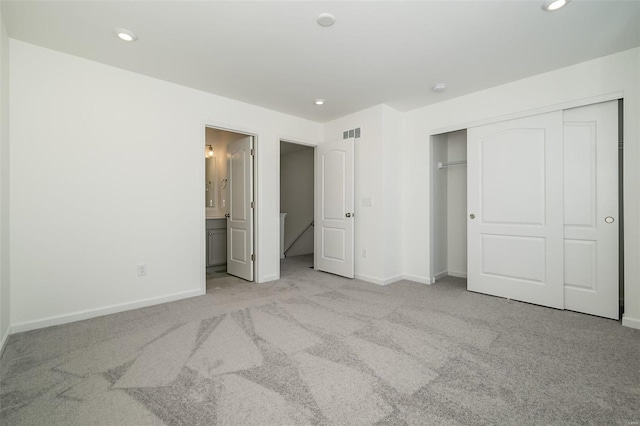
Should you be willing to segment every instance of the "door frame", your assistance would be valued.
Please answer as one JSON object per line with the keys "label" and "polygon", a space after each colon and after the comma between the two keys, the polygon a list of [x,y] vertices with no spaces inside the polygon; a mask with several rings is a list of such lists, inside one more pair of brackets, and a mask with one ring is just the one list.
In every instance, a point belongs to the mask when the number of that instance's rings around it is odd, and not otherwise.
{"label": "door frame", "polygon": [[[317,162],[317,152],[316,148],[320,144],[306,141],[301,141],[297,139],[283,136],[278,138],[278,150],[277,163],[278,177],[277,194],[278,206],[280,206],[281,196],[280,190],[281,184],[280,178],[281,176],[281,169],[280,142],[284,142],[289,143],[306,146],[313,148],[314,154],[314,171]],[[281,276],[280,259],[279,254],[277,257],[277,266],[276,268],[277,274],[276,280],[279,280]],[[317,203],[315,190],[316,184],[316,177],[314,172],[314,215]],[[315,261],[316,252],[314,248],[314,265]],[[280,222],[279,213],[278,215],[278,225]],[[314,237],[314,246],[315,244],[315,235]],[[279,252],[279,245],[278,247],[278,254]],[[314,222],[315,220],[315,214],[314,216]],[[278,245],[279,243],[279,237],[278,239]]]}
{"label": "door frame", "polygon": [[[427,135],[428,151],[429,156],[426,162],[428,168],[429,182],[429,198],[428,202],[429,210],[429,257],[428,261],[429,267],[429,283],[432,284],[433,270],[433,233],[435,225],[434,220],[434,201],[433,197],[434,173],[438,172],[433,168],[433,146],[437,136],[475,127],[536,115],[586,106],[604,102],[617,100],[623,105],[618,111],[618,119],[622,124],[622,128],[619,127],[620,136],[623,140],[623,161],[619,163],[619,182],[618,186],[619,198],[619,209],[620,225],[619,238],[621,242],[619,253],[619,261],[621,265],[619,269],[619,280],[624,290],[626,286],[626,276],[624,266],[627,260],[626,255],[627,251],[624,246],[625,234],[623,226],[628,211],[624,199],[623,189],[624,179],[624,115],[624,92],[615,92],[601,95],[518,112],[499,116],[495,116],[481,120],[456,124],[445,127],[430,130]],[[627,301],[627,292],[620,292],[624,309]],[[624,323],[624,315],[620,315],[620,321]]]}
{"label": "door frame", "polygon": [[[253,226],[254,232],[253,239],[255,259],[253,265],[254,283],[259,283],[258,274],[260,258],[258,251],[259,249],[259,239],[260,235],[258,222],[258,212],[261,204],[257,202],[260,189],[258,185],[259,181],[258,179],[259,135],[257,132],[246,129],[241,129],[233,126],[229,126],[209,121],[202,121],[200,127],[200,141],[204,143],[199,146],[198,158],[202,160],[202,147],[206,145],[206,128],[209,128],[241,134],[252,137],[255,154],[253,161],[253,200],[256,200],[253,217]],[[201,209],[200,218],[200,246],[201,256],[200,268],[202,291],[202,295],[206,294],[206,217],[205,194],[205,162],[200,160],[197,167],[200,190],[200,195],[199,197]]]}

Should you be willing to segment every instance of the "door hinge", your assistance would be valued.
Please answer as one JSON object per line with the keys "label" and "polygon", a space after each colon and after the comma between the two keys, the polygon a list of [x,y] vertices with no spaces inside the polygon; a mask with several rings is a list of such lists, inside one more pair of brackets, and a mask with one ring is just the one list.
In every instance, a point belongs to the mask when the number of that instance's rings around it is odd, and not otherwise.
{"label": "door hinge", "polygon": [[250,155],[253,156],[255,156],[255,149],[252,148],[250,151]]}
{"label": "door hinge", "polygon": [[250,206],[252,209],[255,208],[255,203],[252,201],[250,205]]}
{"label": "door hinge", "polygon": [[251,257],[251,261],[255,261],[255,254],[252,254]]}

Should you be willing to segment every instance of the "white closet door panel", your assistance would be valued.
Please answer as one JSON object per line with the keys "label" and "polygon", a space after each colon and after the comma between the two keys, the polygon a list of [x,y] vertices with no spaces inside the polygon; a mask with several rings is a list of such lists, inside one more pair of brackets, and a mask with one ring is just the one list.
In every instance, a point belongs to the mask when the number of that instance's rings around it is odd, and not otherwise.
{"label": "white closet door panel", "polygon": [[[500,278],[513,279],[531,283],[544,283],[546,274],[545,255],[545,239],[541,237],[509,236],[503,235],[492,235],[482,234],[482,269],[483,274]],[[513,253],[520,253],[514,257]],[[504,261],[510,259],[509,263]]]}
{"label": "white closet door panel", "polygon": [[[597,199],[597,174],[596,122],[564,122],[564,151],[565,155],[564,168],[565,203],[564,210],[564,219],[565,227],[570,228],[595,229],[596,225]],[[569,116],[574,114],[569,112]]]}
{"label": "white closet door panel", "polygon": [[545,146],[544,129],[515,129],[509,129],[484,139],[481,146],[481,155],[482,167],[480,171],[482,190],[481,194],[482,218],[483,223],[523,225],[543,225],[545,218]]}
{"label": "white closet door panel", "polygon": [[[617,319],[619,315],[618,286],[618,240],[619,236],[618,197],[618,141],[617,100],[564,111],[564,153],[565,271],[564,288],[566,309]],[[613,219],[612,223],[607,223],[607,217]]]}
{"label": "white closet door panel", "polygon": [[468,289],[474,291],[563,309],[563,235],[562,112],[555,112],[468,129]]}
{"label": "white closet door panel", "polygon": [[565,306],[570,309],[567,305],[571,306],[572,299],[571,294],[571,290],[579,290],[593,293],[597,291],[597,245],[596,241],[582,240],[574,240],[565,238],[565,292],[569,292],[570,296],[565,298]]}

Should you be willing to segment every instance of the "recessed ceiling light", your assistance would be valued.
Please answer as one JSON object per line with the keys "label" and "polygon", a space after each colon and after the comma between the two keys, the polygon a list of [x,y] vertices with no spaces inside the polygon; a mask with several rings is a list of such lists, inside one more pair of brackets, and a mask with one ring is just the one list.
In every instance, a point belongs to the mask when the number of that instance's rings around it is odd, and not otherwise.
{"label": "recessed ceiling light", "polygon": [[335,18],[336,17],[331,14],[327,13],[321,13],[317,18],[317,22],[320,26],[327,27],[332,26],[335,22]]}
{"label": "recessed ceiling light", "polygon": [[542,9],[546,11],[555,11],[565,6],[572,0],[545,0],[542,6]]}
{"label": "recessed ceiling light", "polygon": [[446,84],[444,83],[437,83],[439,84],[435,84],[432,88],[433,91],[438,92],[442,92],[446,90]]}
{"label": "recessed ceiling light", "polygon": [[133,32],[123,28],[115,28],[114,32],[121,40],[129,42],[135,42],[138,38],[138,36],[134,33]]}
{"label": "recessed ceiling light", "polygon": [[325,100],[320,98],[318,99],[317,99],[313,102],[317,105],[323,105],[325,102]]}

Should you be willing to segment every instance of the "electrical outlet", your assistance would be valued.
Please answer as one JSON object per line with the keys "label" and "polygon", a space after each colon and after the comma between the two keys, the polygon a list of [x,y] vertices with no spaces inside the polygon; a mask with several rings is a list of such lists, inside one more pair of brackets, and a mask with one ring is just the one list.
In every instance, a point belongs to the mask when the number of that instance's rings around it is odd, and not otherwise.
{"label": "electrical outlet", "polygon": [[147,265],[145,264],[138,264],[138,276],[146,276],[147,274]]}
{"label": "electrical outlet", "polygon": [[367,257],[367,251],[366,249],[362,249],[362,257],[365,258]]}

